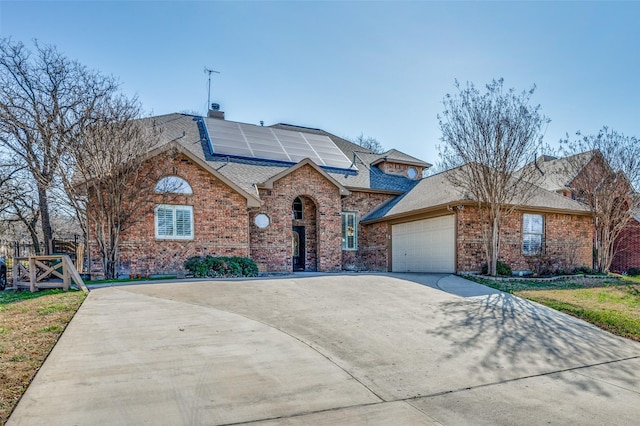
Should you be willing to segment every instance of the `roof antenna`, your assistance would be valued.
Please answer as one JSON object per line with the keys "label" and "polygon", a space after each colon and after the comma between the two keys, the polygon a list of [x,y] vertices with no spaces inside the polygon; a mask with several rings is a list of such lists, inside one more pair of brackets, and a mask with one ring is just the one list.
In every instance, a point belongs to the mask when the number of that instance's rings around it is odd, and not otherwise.
{"label": "roof antenna", "polygon": [[208,97],[207,108],[210,108],[211,106],[210,96],[211,82],[211,74],[214,73],[220,74],[220,72],[215,70],[204,67],[204,72],[207,73],[208,73]]}

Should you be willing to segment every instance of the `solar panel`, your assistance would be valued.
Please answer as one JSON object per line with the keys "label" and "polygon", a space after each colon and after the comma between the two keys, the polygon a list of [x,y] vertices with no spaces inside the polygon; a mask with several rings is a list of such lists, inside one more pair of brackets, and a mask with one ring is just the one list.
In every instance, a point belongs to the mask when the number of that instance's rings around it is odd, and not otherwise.
{"label": "solar panel", "polygon": [[204,118],[206,127],[213,152],[217,154],[297,163],[305,158],[309,158],[320,166],[348,169],[352,168],[352,163],[328,136],[285,130],[227,121],[218,119]]}

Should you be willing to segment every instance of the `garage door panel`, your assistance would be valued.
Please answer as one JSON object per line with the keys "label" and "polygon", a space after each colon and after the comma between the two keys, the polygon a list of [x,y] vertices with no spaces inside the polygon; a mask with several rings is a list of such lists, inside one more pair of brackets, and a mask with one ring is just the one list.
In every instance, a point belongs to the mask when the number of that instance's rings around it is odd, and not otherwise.
{"label": "garage door panel", "polygon": [[455,272],[455,215],[441,217],[398,224],[392,226],[392,271],[397,272],[446,272],[451,273]]}

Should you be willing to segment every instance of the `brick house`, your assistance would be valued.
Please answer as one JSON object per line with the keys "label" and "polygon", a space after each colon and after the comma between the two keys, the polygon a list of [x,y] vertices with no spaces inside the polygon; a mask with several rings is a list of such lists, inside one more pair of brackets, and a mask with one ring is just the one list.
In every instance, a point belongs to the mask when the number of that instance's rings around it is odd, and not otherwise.
{"label": "brick house", "polygon": [[[542,181],[539,185],[544,189],[575,199],[576,195],[572,192],[571,188],[579,187],[581,179],[588,180],[602,171],[609,167],[602,155],[596,151],[587,151],[570,157],[560,158],[549,156],[541,156],[536,161],[536,165],[543,175]],[[625,272],[632,267],[640,267],[640,213],[636,212],[615,242],[615,252],[610,271]]]}
{"label": "brick house", "polygon": [[[416,271],[465,272],[480,271],[485,261],[481,221],[477,203],[465,196],[462,189],[452,184],[448,176],[453,171],[447,171],[421,180],[410,192],[393,200],[363,219],[363,224],[370,225],[384,222],[390,235],[389,261],[392,271]],[[559,260],[558,267],[567,269],[591,263],[592,228],[588,210],[580,203],[549,191],[539,188],[527,204],[505,218],[500,230],[500,248],[499,260],[506,262],[516,271],[529,271],[538,259],[543,246],[545,253]]]}
{"label": "brick house", "polygon": [[[228,121],[220,111],[211,111],[208,117],[171,114],[155,118],[156,125],[162,129],[160,141],[144,166],[154,174],[155,195],[145,204],[135,226],[123,232],[120,239],[120,274],[154,274],[182,272],[184,261],[194,255],[237,255],[251,257],[263,272],[363,270],[377,271],[452,272],[477,271],[482,267],[481,226],[475,205],[447,181],[446,173],[426,178],[421,177],[430,164],[394,149],[378,154],[322,130],[282,124],[263,126]],[[590,262],[592,233],[587,212],[581,204],[541,188],[530,205],[510,217],[502,230],[502,258],[518,269],[528,269],[528,262],[542,244],[574,266]]]}

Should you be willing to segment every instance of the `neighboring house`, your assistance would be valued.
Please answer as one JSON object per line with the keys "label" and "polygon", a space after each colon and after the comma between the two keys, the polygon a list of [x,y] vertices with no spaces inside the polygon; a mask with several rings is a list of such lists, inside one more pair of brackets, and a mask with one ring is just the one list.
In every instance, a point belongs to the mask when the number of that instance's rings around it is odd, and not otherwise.
{"label": "neighboring house", "polygon": [[[538,184],[544,189],[558,193],[570,198],[576,199],[576,195],[572,192],[571,188],[579,187],[580,179],[589,179],[589,175],[609,167],[603,157],[596,151],[587,151],[573,156],[558,158],[550,156],[540,156],[535,163],[527,167],[538,167],[542,175],[542,181]],[[622,231],[615,243],[615,254],[611,267],[611,271],[626,272],[630,267],[640,267],[640,213],[636,213],[627,226]]]}
{"label": "neighboring house", "polygon": [[[383,271],[460,272],[481,270],[483,260],[481,226],[474,202],[466,199],[446,178],[446,173],[422,179],[423,173],[431,164],[395,150],[378,154],[322,130],[282,124],[267,127],[228,121],[220,111],[211,111],[208,117],[174,114],[156,117],[155,122],[162,129],[160,142],[151,153],[145,167],[154,174],[155,197],[133,227],[123,232],[120,239],[120,274],[155,274],[182,271],[184,261],[194,255],[236,255],[251,257],[263,272],[364,270]],[[592,233],[587,212],[579,203],[540,188],[529,206],[510,216],[503,227],[501,257],[516,269],[529,269],[529,263],[543,246],[575,267],[590,262]]]}
{"label": "neighboring house", "polygon": [[634,217],[624,231],[621,236],[617,239],[616,244],[615,255],[612,263],[611,270],[617,272],[625,272],[632,268],[640,268],[640,213],[633,216]]}
{"label": "neighboring house", "polygon": [[541,179],[537,183],[540,187],[549,191],[555,192],[567,197],[575,199],[575,197],[571,190],[575,185],[576,180],[586,173],[587,169],[598,167],[602,167],[602,156],[596,156],[595,151],[590,151],[567,157],[557,158],[557,157],[545,155],[538,157],[535,162],[528,165],[526,167],[535,167],[541,173]]}

